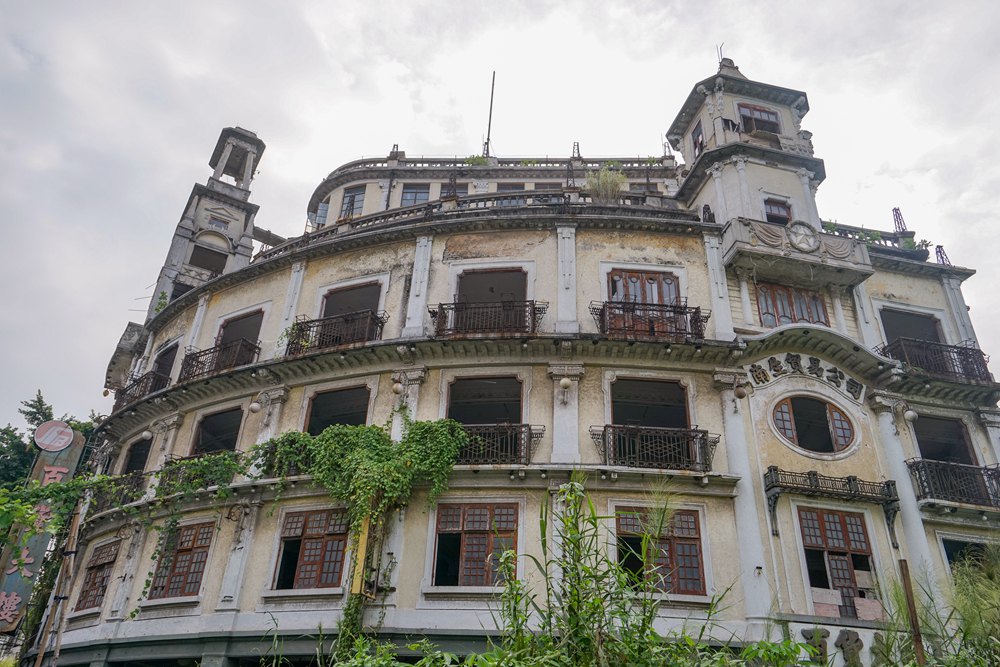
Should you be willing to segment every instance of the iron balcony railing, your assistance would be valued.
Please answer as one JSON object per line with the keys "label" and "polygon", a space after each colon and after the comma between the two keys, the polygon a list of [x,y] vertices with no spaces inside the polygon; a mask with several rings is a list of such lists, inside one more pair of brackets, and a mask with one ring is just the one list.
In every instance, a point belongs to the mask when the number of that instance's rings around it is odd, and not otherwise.
{"label": "iron balcony railing", "polygon": [[90,512],[96,514],[137,501],[142,498],[149,475],[137,471],[114,477],[111,484],[96,491],[92,499]]}
{"label": "iron balcony railing", "polygon": [[116,411],[148,395],[166,388],[170,383],[170,376],[154,371],[150,371],[133,379],[128,385],[116,391],[113,410]]}
{"label": "iron balcony railing", "polygon": [[230,484],[234,476],[232,469],[221,466],[201,468],[194,466],[185,465],[186,462],[229,451],[221,450],[199,455],[173,458],[166,461],[163,467],[156,472],[158,480],[157,497],[163,497],[176,492],[181,489],[208,488],[214,486],[221,486]]}
{"label": "iron balcony railing", "polygon": [[245,339],[242,339],[200,351],[189,349],[184,357],[179,375],[178,382],[184,382],[245,365],[255,363],[260,352],[260,347],[257,343]]}
{"label": "iron balcony railing", "polygon": [[297,320],[287,333],[286,357],[354,343],[380,340],[388,317],[384,312],[378,313],[372,310],[363,310],[334,316],[311,320]]}
{"label": "iron balcony railing", "polygon": [[894,481],[875,482],[862,480],[854,476],[837,477],[825,476],[813,471],[803,473],[781,470],[775,466],[770,466],[764,475],[765,491],[795,492],[804,495],[811,495],[844,499],[862,499],[878,502],[898,502],[898,496]]}
{"label": "iron balcony railing", "polygon": [[881,355],[904,362],[914,367],[918,368],[935,377],[958,382],[989,383],[993,382],[993,377],[988,368],[989,357],[971,342],[958,346],[948,345],[936,342],[907,338],[898,338],[892,342],[876,350]]}
{"label": "iron balcony railing", "polygon": [[918,499],[948,501],[1000,509],[1000,467],[996,466],[985,467],[924,459],[914,459],[907,462]]}
{"label": "iron balcony railing", "polygon": [[629,302],[591,302],[590,310],[601,333],[607,336],[634,339],[669,340],[682,340],[688,338],[705,339],[705,325],[711,314],[698,307],[688,307],[685,302],[669,305]]}
{"label": "iron balcony railing", "polygon": [[593,426],[590,430],[592,438],[602,453],[604,465],[671,470],[684,470],[708,473],[712,467],[712,459],[720,437],[703,430],[609,424],[601,426]]}
{"label": "iron balcony railing", "polygon": [[547,309],[548,303],[537,301],[503,301],[486,303],[455,303],[439,304],[437,308],[428,309],[435,325],[435,336],[459,336],[477,334],[491,334],[497,336],[510,336],[533,335],[538,331],[541,320]]}
{"label": "iron balcony railing", "polygon": [[460,465],[487,465],[491,464],[514,465],[530,465],[537,441],[544,435],[544,427],[526,424],[473,424],[462,426],[470,438],[468,442],[460,451],[456,463]]}

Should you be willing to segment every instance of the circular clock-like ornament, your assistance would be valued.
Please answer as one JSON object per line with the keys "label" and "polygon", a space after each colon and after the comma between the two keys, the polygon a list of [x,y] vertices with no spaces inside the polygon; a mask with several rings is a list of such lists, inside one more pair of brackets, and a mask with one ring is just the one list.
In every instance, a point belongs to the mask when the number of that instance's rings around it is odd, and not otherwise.
{"label": "circular clock-like ornament", "polygon": [[820,247],[820,240],[818,235],[814,228],[807,223],[800,221],[795,221],[788,225],[787,232],[787,236],[790,243],[795,249],[804,252],[814,252]]}

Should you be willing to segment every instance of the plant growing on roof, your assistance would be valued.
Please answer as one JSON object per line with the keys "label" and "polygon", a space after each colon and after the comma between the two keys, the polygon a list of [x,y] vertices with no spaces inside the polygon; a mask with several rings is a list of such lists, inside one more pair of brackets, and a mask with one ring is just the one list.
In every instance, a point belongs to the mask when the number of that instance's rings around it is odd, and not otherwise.
{"label": "plant growing on roof", "polygon": [[618,203],[620,195],[627,181],[626,176],[620,171],[612,167],[612,163],[608,163],[596,172],[588,172],[586,178],[587,188],[596,202],[607,205]]}

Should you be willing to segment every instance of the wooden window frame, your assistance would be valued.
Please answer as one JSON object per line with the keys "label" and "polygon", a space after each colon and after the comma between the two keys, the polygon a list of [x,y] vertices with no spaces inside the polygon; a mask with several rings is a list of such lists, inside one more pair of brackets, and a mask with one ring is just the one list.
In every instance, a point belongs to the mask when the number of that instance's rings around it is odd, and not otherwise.
{"label": "wooden window frame", "polygon": [[[864,515],[860,513],[812,507],[798,507],[799,526],[803,549],[809,549],[823,552],[827,570],[827,578],[831,590],[847,591],[857,598],[858,592],[857,578],[852,556],[866,557],[873,577],[875,570],[872,555],[871,540],[867,530]],[[841,617],[856,618],[858,613],[852,604],[848,605],[840,604]],[[838,568],[844,578],[838,586],[835,580]],[[806,517],[810,513],[815,513],[815,518]],[[830,521],[829,518],[836,518],[836,522]],[[836,523],[837,530],[831,530]]]}
{"label": "wooden window frame", "polygon": [[[338,588],[342,586],[345,566],[348,562],[346,555],[348,546],[350,525],[346,509],[318,509],[286,513],[282,521],[280,549],[272,586],[273,590],[288,590],[277,588],[284,553],[290,542],[299,541],[299,551],[294,568],[292,590],[307,589]],[[306,545],[310,540],[317,545],[311,548]]]}
{"label": "wooden window frame", "polygon": [[[658,591],[668,594],[705,596],[707,592],[706,576],[700,516],[697,510],[677,509],[670,518],[669,525],[661,527],[660,535],[649,535],[648,531],[658,527],[648,525],[650,508],[634,507],[616,507],[615,512],[616,537],[643,537],[644,533],[648,535],[650,540],[644,565],[646,579],[652,580]],[[686,551],[681,557],[692,558],[696,561],[693,565],[698,577],[681,577],[682,569],[688,569],[676,565],[676,560],[681,551]],[[623,548],[619,542],[618,549]]]}
{"label": "wooden window frame", "polygon": [[178,526],[172,534],[165,536],[157,566],[148,595],[149,600],[179,597],[190,597],[199,595],[203,577],[216,527],[214,522]]}
{"label": "wooden window frame", "polygon": [[[815,291],[771,283],[758,283],[756,292],[758,313],[762,327],[773,328],[787,324],[804,323],[818,324],[829,327],[830,323],[824,295]],[[779,300],[782,296],[786,299],[787,309],[782,311]],[[779,322],[779,317],[789,318],[789,322]],[[766,317],[773,319],[774,324],[768,324]],[[765,310],[766,306],[772,310]]]}
{"label": "wooden window frame", "polygon": [[[670,272],[665,271],[639,270],[623,268],[612,268],[606,275],[608,295],[608,301],[614,303],[647,303],[653,305],[680,305],[682,301],[680,293],[680,282],[678,276]],[[636,282],[651,282],[655,280],[659,282],[660,297],[658,301],[628,301],[623,298],[625,293],[624,286],[632,279],[628,276],[638,276]],[[616,277],[622,280],[623,291],[621,295],[613,294]],[[647,294],[648,290],[644,288],[642,293]]]}
{"label": "wooden window frame", "polygon": [[[764,200],[764,208],[765,220],[773,224],[779,224],[786,225],[790,224],[793,218],[792,206],[785,200],[773,198],[769,198]],[[782,219],[782,222],[770,221],[769,216]]]}
{"label": "wooden window frame", "polygon": [[[768,108],[746,103],[737,103],[737,109],[741,125],[744,133],[761,132],[768,132],[774,134],[780,134],[781,126],[780,115],[775,111]],[[758,122],[770,123],[774,123],[775,129],[757,128]],[[749,119],[751,127],[748,128],[744,118]]]}
{"label": "wooden window frame", "polygon": [[[517,503],[496,502],[492,503],[442,503],[438,505],[435,520],[435,540],[432,573],[435,586],[458,587],[492,587],[503,585],[497,574],[497,558],[503,551],[517,549],[520,508]],[[458,585],[442,584],[437,582],[438,538],[442,534],[461,534],[458,562]],[[470,513],[486,511],[485,527],[478,517],[472,520],[481,522],[469,527]],[[497,525],[497,513],[499,509],[506,513],[502,527]],[[485,554],[481,561],[475,555]],[[458,525],[454,524],[456,510]]]}
{"label": "wooden window frame", "polygon": [[75,609],[77,611],[101,608],[119,551],[120,541],[115,541],[96,547],[93,551],[87,564],[84,579]]}
{"label": "wooden window frame", "polygon": [[[825,404],[827,424],[831,439],[834,454],[842,452],[849,448],[854,439],[855,433],[855,428],[853,423],[843,411],[833,403],[809,396],[789,396],[778,402],[772,411],[772,422],[777,429],[785,438],[798,447],[814,453],[827,454],[831,452],[822,452],[810,449],[799,442],[795,424],[794,410],[791,402],[793,398],[805,398]],[[847,429],[845,433],[845,423]]]}

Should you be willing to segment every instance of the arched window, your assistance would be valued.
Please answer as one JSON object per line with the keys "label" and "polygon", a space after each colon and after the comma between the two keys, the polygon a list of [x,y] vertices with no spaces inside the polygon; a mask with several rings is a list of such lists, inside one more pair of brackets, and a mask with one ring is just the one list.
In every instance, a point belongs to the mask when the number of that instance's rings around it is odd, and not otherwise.
{"label": "arched window", "polygon": [[854,428],[847,416],[838,408],[832,404],[813,398],[802,396],[794,396],[780,401],[775,407],[773,413],[773,423],[778,430],[788,441],[806,450],[819,453],[835,453],[846,449],[854,439]]}

